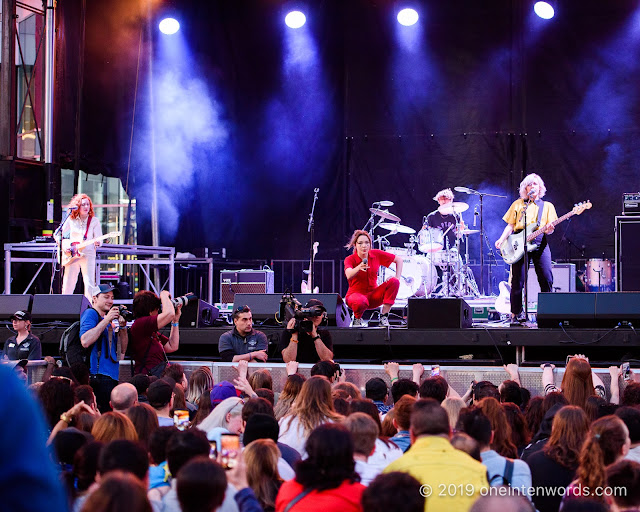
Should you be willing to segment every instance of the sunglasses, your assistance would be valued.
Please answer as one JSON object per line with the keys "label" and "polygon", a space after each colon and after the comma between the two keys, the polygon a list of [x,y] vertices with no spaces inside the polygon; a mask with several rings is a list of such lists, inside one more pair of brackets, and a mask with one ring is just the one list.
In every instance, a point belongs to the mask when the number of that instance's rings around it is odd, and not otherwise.
{"label": "sunglasses", "polygon": [[234,409],[239,405],[242,404],[244,406],[245,403],[243,399],[240,399],[228,412],[227,414],[231,414]]}
{"label": "sunglasses", "polygon": [[250,306],[244,305],[240,306],[238,306],[235,311],[238,313],[246,313],[251,311],[249,307]]}

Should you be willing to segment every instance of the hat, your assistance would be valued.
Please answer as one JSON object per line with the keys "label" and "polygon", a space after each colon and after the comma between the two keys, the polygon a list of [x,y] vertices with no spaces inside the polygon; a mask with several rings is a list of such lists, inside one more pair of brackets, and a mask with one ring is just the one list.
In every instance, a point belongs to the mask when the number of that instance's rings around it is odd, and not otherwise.
{"label": "hat", "polygon": [[115,289],[113,285],[107,284],[100,284],[100,285],[92,287],[91,290],[91,296],[94,297],[100,294],[107,293],[112,291]]}
{"label": "hat", "polygon": [[10,321],[16,320],[21,321],[31,321],[31,316],[29,312],[20,310],[18,311],[17,311],[10,317]]}
{"label": "hat", "polygon": [[243,436],[243,443],[246,447],[248,445],[253,441],[259,439],[271,439],[275,442],[278,442],[279,430],[279,425],[276,419],[271,415],[259,413],[253,414],[247,419]]}
{"label": "hat", "polygon": [[224,400],[231,397],[238,397],[239,395],[233,384],[227,381],[222,381],[215,385],[212,389],[210,393],[210,398],[212,406],[214,407]]}
{"label": "hat", "polygon": [[147,397],[151,406],[157,409],[164,407],[170,402],[173,392],[173,387],[166,381],[162,379],[159,379],[150,385],[147,391]]}
{"label": "hat", "polygon": [[319,307],[326,311],[326,308],[322,302],[318,299],[311,299],[306,303],[305,308]]}
{"label": "hat", "polygon": [[8,360],[2,361],[2,364],[4,364],[12,368],[15,368],[19,366],[19,367],[26,368],[28,361],[27,359],[23,359],[19,360]]}

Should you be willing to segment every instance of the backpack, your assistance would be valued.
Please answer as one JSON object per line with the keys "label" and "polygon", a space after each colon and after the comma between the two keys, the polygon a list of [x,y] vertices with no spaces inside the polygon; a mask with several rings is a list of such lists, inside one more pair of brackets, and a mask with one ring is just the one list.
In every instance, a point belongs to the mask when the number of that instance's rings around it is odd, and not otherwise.
{"label": "backpack", "polygon": [[59,353],[64,363],[68,366],[70,366],[76,363],[82,363],[89,367],[89,357],[90,351],[82,346],[80,339],[80,321],[76,321],[63,332],[60,340]]}

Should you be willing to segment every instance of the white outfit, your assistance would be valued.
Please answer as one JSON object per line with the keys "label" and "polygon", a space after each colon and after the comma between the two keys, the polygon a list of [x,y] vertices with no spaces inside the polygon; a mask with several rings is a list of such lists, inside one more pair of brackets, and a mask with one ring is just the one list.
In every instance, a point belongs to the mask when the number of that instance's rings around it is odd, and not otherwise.
{"label": "white outfit", "polygon": [[356,460],[355,463],[355,470],[361,478],[360,483],[365,486],[369,485],[373,479],[381,473],[381,470],[377,469],[367,462]]}
{"label": "white outfit", "polygon": [[390,441],[386,442],[379,438],[376,440],[374,453],[367,459],[367,465],[379,474],[381,472],[392,462],[399,458],[403,455],[403,451],[394,443]]}
{"label": "white outfit", "polygon": [[[84,293],[90,303],[92,299],[90,289],[95,286],[96,262],[96,247],[92,244],[82,249],[84,256],[65,267],[63,281],[62,294],[73,294],[77,283],[79,272],[82,271],[84,286]],[[87,226],[79,217],[76,219],[69,219],[66,224],[63,234],[63,239],[68,237],[71,242],[80,242],[84,241],[84,237]],[[102,231],[100,223],[95,217],[89,217],[86,222],[90,222],[86,239],[88,240],[102,236]]]}
{"label": "white outfit", "polygon": [[[279,421],[280,431],[278,441],[291,447],[298,451],[303,459],[307,459],[307,454],[305,449],[305,445],[309,434],[305,435],[303,426],[300,422],[298,417],[289,415],[284,417]],[[333,421],[327,418],[324,423],[333,423]]]}
{"label": "white outfit", "polygon": [[628,453],[624,458],[625,460],[629,460],[640,463],[640,446],[636,446],[636,447],[630,449]]}

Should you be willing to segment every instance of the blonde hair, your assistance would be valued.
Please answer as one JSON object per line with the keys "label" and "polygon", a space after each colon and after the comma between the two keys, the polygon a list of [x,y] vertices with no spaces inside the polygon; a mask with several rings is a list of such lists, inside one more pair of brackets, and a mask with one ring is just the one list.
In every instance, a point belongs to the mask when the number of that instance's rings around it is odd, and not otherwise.
{"label": "blonde hair", "polygon": [[460,412],[466,406],[465,402],[461,399],[456,397],[448,397],[443,401],[441,405],[446,411],[449,419],[449,423],[452,430],[455,429]]}
{"label": "blonde hair", "polygon": [[107,412],[98,418],[95,422],[91,431],[95,441],[99,441],[105,444],[115,440],[121,440],[138,441],[138,434],[132,421],[126,416],[119,412]]}
{"label": "blonde hair", "polygon": [[443,197],[447,199],[453,200],[454,199],[454,195],[451,189],[450,188],[446,188],[446,189],[441,190],[438,192],[436,194],[433,198],[434,201],[438,201],[439,198]]}
{"label": "blonde hair", "polygon": [[527,199],[526,187],[532,184],[533,181],[538,181],[539,185],[538,198],[541,199],[545,196],[546,192],[546,187],[541,177],[535,173],[531,173],[524,178],[521,182],[519,188],[519,194],[521,199]]}
{"label": "blonde hair", "polygon": [[304,382],[300,392],[293,405],[289,414],[284,418],[283,423],[286,432],[290,428],[293,418],[297,417],[303,428],[306,437],[318,426],[328,421],[339,421],[344,417],[334,411],[330,382],[326,378],[319,376],[313,376]]}
{"label": "blonde hair", "polygon": [[207,389],[211,389],[213,387],[214,381],[210,367],[202,366],[193,371],[189,379],[188,388],[186,394],[186,400],[194,404],[196,404],[202,395]]}
{"label": "blonde hair", "polygon": [[226,418],[227,414],[231,414],[232,417],[241,415],[244,404],[243,400],[237,397],[230,397],[219,403],[212,411],[198,426],[199,429],[208,433],[211,429],[218,427],[228,428],[229,423]]}

